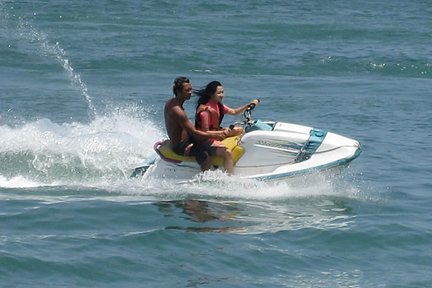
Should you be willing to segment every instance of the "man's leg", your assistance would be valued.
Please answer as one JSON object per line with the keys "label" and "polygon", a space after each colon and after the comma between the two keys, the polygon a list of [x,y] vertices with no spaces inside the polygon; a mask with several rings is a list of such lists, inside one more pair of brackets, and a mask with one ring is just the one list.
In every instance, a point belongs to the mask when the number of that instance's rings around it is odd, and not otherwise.
{"label": "man's leg", "polygon": [[192,148],[191,152],[195,155],[196,160],[200,166],[202,171],[210,170],[211,166],[210,150],[204,146],[195,143]]}
{"label": "man's leg", "polygon": [[204,171],[209,170],[211,167],[211,157],[209,156],[207,156],[205,160],[200,164],[201,170]]}

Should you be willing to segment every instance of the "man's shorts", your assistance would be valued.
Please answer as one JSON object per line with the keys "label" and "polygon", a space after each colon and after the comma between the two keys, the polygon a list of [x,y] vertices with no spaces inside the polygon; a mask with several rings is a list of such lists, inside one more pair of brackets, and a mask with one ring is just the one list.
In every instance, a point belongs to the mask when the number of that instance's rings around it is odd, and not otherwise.
{"label": "man's shorts", "polygon": [[216,155],[216,147],[212,147],[213,140],[208,139],[201,141],[195,141],[192,137],[188,137],[175,147],[173,149],[174,152],[180,155],[189,156],[195,156],[196,160],[200,166],[206,161],[208,157]]}

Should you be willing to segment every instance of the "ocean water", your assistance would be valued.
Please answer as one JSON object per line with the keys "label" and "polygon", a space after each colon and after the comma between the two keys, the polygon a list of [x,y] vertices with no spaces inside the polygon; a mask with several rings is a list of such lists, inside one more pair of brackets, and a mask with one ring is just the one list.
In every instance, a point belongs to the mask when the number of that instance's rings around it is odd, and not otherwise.
{"label": "ocean water", "polygon": [[[430,142],[432,138],[432,57],[432,4],[428,1],[252,1],[86,1],[0,1],[0,287],[432,287],[432,178]],[[151,154],[153,142],[165,137],[162,109],[165,101],[172,95],[171,86],[174,77],[187,75],[196,89],[215,79],[224,83],[227,104],[235,107],[258,97],[263,102],[253,111],[256,118],[296,123],[322,128],[360,140],[364,152],[346,169],[339,173],[321,173],[273,183],[236,179],[217,172],[207,173],[204,182],[179,185],[169,181],[130,179],[129,174]],[[195,103],[193,99],[186,104],[186,110],[192,115]],[[225,116],[226,123],[237,119]]]}

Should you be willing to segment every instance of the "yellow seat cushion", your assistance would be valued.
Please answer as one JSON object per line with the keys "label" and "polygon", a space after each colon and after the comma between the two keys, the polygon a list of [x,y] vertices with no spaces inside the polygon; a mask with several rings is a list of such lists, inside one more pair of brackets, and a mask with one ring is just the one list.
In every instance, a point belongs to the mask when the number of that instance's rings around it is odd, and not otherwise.
{"label": "yellow seat cushion", "polygon": [[[171,149],[169,140],[166,140],[161,143],[157,143],[155,146],[155,150],[160,153],[162,157],[175,162],[196,162],[195,156],[185,156],[174,153]],[[238,135],[233,137],[229,137],[221,141],[224,145],[232,151],[234,164],[238,161],[244,153],[244,148],[238,145],[240,138]],[[221,156],[212,156],[211,161],[212,165],[217,166],[223,166],[224,162],[224,158]]]}

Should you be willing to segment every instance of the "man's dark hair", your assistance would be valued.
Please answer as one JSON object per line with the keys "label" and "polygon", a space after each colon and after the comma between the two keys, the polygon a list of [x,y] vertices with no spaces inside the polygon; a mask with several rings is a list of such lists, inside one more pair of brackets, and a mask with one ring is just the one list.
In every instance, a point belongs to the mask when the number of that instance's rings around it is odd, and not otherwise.
{"label": "man's dark hair", "polygon": [[182,76],[175,78],[173,85],[173,94],[177,96],[182,90],[184,82],[185,83],[190,83],[190,80],[186,77]]}

